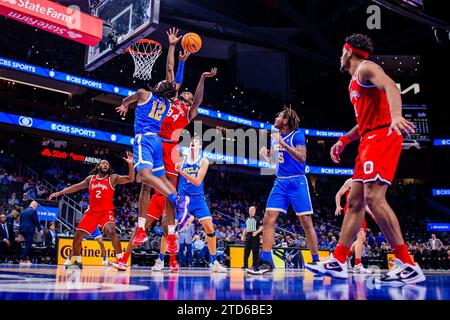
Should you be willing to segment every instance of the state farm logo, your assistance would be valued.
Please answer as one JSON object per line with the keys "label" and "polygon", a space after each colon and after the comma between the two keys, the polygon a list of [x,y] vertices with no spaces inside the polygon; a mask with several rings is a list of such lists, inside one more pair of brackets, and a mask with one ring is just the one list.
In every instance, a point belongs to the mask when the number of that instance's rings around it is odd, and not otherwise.
{"label": "state farm logo", "polygon": [[3,2],[7,2],[13,5],[16,5],[17,3],[17,1],[15,0],[2,0]]}

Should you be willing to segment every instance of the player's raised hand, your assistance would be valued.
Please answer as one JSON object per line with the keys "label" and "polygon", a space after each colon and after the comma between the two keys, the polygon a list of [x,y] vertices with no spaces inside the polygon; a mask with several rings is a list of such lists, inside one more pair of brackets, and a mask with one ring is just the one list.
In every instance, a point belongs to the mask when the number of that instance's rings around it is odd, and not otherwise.
{"label": "player's raised hand", "polygon": [[202,75],[203,77],[208,78],[216,76],[217,72],[217,68],[215,67],[213,68],[212,68],[210,72],[204,72]]}
{"label": "player's raised hand", "polygon": [[134,159],[134,156],[132,152],[127,151],[126,153],[127,157],[125,158],[124,156],[123,158],[127,163],[128,164],[132,164]]}
{"label": "player's raised hand", "polygon": [[335,216],[337,216],[341,215],[341,213],[343,209],[340,205],[339,207],[336,208],[335,212]]}
{"label": "player's raised hand", "polygon": [[406,137],[410,138],[410,134],[415,132],[415,125],[407,120],[401,116],[393,116],[388,134],[389,137],[391,135],[393,131],[400,135],[404,134],[407,136]]}
{"label": "player's raised hand", "polygon": [[179,36],[178,38],[179,29],[177,29],[174,27],[172,28],[170,28],[166,33],[168,37],[169,43],[169,45],[176,45],[182,36]]}
{"label": "player's raised hand", "polygon": [[182,61],[186,61],[188,57],[189,57],[191,53],[188,51],[179,51],[179,60]]}
{"label": "player's raised hand", "polygon": [[338,140],[332,147],[330,153],[331,158],[333,162],[338,163],[340,162],[340,155],[344,149],[345,147],[344,143],[342,141]]}
{"label": "player's raised hand", "polygon": [[52,200],[54,198],[59,196],[58,192],[50,194],[49,198],[48,199],[48,200]]}
{"label": "player's raised hand", "polygon": [[116,108],[116,112],[118,112],[120,116],[124,117],[127,114],[128,110],[128,106],[126,106],[122,104],[122,105]]}
{"label": "player's raised hand", "polygon": [[270,152],[267,148],[263,146],[260,150],[260,152],[259,152],[261,156],[266,157],[270,157]]}

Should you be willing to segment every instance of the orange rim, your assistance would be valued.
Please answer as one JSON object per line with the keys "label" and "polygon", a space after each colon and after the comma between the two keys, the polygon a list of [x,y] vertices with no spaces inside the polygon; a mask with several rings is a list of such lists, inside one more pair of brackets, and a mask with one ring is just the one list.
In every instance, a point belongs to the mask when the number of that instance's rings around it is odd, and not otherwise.
{"label": "orange rim", "polygon": [[[126,51],[133,55],[152,55],[156,54],[161,51],[160,50],[156,50],[148,52],[139,52],[132,49],[132,46],[130,46],[130,47],[126,49]],[[142,39],[136,42],[137,43],[147,43],[154,44],[160,47],[160,49],[162,48],[161,44],[159,42],[149,39]]]}

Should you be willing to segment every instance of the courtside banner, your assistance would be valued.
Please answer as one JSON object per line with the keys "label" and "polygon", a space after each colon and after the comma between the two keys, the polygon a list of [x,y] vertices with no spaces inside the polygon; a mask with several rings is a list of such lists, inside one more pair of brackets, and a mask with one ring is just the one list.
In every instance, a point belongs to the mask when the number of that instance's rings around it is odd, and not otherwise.
{"label": "courtside banner", "polygon": [[0,14],[6,17],[29,25],[68,39],[90,46],[94,46],[98,44],[102,38],[103,28],[103,23],[101,19],[81,12],[77,6],[66,7],[60,4],[46,0],[0,0]]}
{"label": "courtside banner", "polygon": [[[83,265],[100,266],[102,265],[102,259],[100,247],[99,243],[95,240],[84,240],[82,243],[82,261]],[[58,265],[62,265],[68,257],[72,255],[72,238],[58,238]],[[115,260],[115,255],[113,247],[111,241],[107,240],[103,241],[106,251],[106,255],[108,260]],[[124,252],[127,246],[128,246],[128,242],[123,241],[121,244],[122,249]],[[131,260],[129,258],[128,264],[130,267]]]}

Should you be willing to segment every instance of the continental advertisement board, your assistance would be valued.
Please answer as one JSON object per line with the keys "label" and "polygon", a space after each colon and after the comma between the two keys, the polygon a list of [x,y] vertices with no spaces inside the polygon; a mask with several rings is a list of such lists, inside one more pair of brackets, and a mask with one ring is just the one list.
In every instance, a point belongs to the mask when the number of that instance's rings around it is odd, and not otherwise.
{"label": "continental advertisement board", "polygon": [[[82,243],[82,261],[83,265],[100,266],[102,265],[102,259],[100,247],[99,243],[95,240],[84,240]],[[72,255],[72,238],[58,238],[58,265],[62,265],[68,257]],[[115,255],[113,247],[111,241],[107,240],[103,240],[104,245],[106,250],[106,255],[108,260],[115,260]],[[129,242],[121,242],[122,250],[125,250]],[[128,264],[129,266],[131,259],[129,259]]]}

